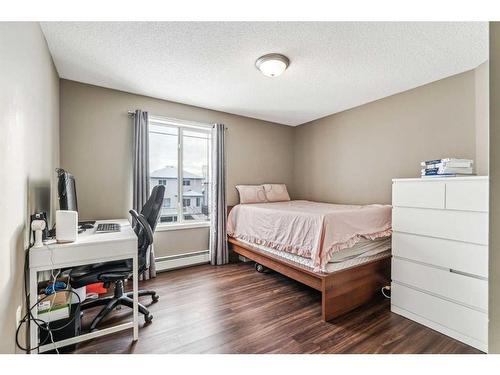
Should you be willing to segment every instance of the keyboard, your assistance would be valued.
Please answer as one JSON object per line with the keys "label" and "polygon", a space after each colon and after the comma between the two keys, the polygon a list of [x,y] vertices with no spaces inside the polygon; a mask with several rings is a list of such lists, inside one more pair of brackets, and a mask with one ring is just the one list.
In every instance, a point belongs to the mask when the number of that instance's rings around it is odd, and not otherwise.
{"label": "keyboard", "polygon": [[115,223],[99,223],[96,229],[96,233],[114,232],[118,232],[121,230],[120,225],[121,224]]}

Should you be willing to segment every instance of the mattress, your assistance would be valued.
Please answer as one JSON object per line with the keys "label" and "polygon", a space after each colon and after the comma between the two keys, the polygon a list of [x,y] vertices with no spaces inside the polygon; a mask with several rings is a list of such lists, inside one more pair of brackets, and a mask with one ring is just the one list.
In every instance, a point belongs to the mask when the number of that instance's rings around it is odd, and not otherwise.
{"label": "mattress", "polygon": [[227,232],[231,237],[282,252],[286,252],[305,258],[311,259],[315,271],[326,271],[326,266],[336,253],[345,249],[351,249],[355,244],[368,240],[374,240],[378,238],[386,238],[391,235],[391,206],[374,204],[370,205],[344,205],[298,200],[293,201],[251,204],[240,204],[232,208],[228,216]]}
{"label": "mattress", "polygon": [[[348,249],[341,250],[334,254],[330,261],[326,266],[324,272],[329,273],[356,266],[375,260],[386,258],[391,255],[391,237],[386,237],[373,240],[366,240],[359,242],[352,247]],[[295,254],[270,248],[262,245],[254,244],[248,241],[238,239],[238,241],[250,246],[309,268],[314,269],[314,265],[312,259],[303,257]]]}

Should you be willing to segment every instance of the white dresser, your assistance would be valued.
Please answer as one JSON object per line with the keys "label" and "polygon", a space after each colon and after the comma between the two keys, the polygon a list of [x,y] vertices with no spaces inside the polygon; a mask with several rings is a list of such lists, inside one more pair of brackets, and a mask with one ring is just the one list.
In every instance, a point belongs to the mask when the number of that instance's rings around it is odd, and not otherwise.
{"label": "white dresser", "polygon": [[391,308],[393,312],[413,320],[483,351],[487,352],[488,330],[488,177],[470,177],[411,179],[394,179],[392,187],[393,214]]}

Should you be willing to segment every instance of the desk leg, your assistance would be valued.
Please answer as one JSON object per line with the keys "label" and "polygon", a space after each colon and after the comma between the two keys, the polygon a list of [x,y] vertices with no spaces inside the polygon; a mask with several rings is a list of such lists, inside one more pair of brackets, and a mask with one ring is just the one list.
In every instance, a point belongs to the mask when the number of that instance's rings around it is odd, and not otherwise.
{"label": "desk leg", "polygon": [[133,340],[136,341],[138,340],[138,284],[138,258],[136,253],[133,258]]}
{"label": "desk leg", "polygon": [[[38,293],[37,286],[38,286],[37,279],[37,270],[30,270],[29,275],[29,304],[28,308],[34,306],[37,302]],[[30,322],[29,326],[30,332],[30,347],[34,348],[38,346],[38,327],[35,322]],[[32,311],[34,318],[37,318],[37,308],[34,308]],[[37,354],[37,350],[31,350],[30,354]]]}

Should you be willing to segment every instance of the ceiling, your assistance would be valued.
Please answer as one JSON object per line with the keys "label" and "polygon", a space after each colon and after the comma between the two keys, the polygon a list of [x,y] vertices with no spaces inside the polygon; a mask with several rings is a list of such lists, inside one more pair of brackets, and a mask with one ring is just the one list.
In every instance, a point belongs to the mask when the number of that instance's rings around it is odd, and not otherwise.
{"label": "ceiling", "polygon": [[[212,22],[45,22],[41,24],[60,77],[67,79],[250,117],[294,126],[394,94],[477,67],[488,58],[488,23],[423,22]],[[255,59],[270,52],[284,53],[292,62],[284,74],[276,78],[265,77],[254,66]]]}

